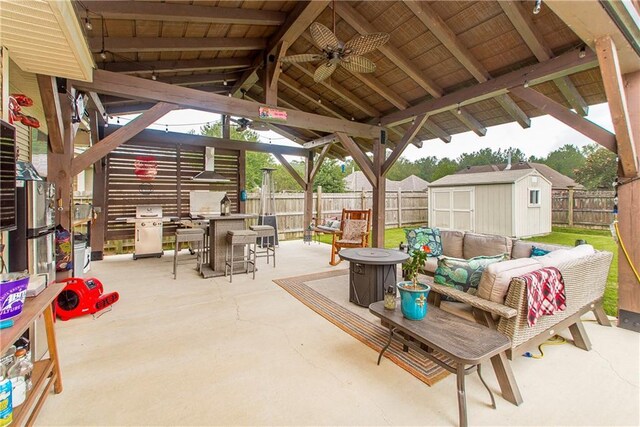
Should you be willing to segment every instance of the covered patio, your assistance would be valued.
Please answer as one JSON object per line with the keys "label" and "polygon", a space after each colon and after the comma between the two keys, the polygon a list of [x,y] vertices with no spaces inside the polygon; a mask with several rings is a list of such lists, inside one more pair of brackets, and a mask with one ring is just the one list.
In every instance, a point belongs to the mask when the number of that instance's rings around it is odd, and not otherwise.
{"label": "covered patio", "polygon": [[[276,279],[328,271],[326,246],[286,240],[278,249],[278,269],[261,263],[256,279],[239,274],[232,285],[224,278],[201,279],[195,272],[182,270],[178,281],[170,279],[170,256],[133,264],[129,256],[103,257],[105,239],[113,235],[114,205],[109,206],[110,186],[119,186],[117,161],[139,146],[166,154],[172,176],[162,175],[162,204],[179,217],[191,210],[184,191],[194,188],[226,191],[236,214],[244,213],[246,151],[270,152],[290,172],[305,194],[304,224],[312,224],[315,175],[326,158],[353,159],[373,188],[371,246],[384,248],[386,175],[410,143],[428,152],[430,140],[451,141],[458,133],[474,132],[480,139],[496,125],[514,122],[527,129],[533,118],[548,114],[618,155],[619,234],[629,253],[619,255],[618,327],[604,328],[586,316],[583,323],[594,345],[589,353],[571,345],[545,348],[548,353],[542,360],[515,356],[511,364],[525,402],[518,407],[500,399],[494,412],[477,376],[469,377],[467,404],[472,425],[637,424],[639,420],[640,290],[631,266],[640,264],[640,240],[633,233],[640,225],[638,152],[640,144],[640,15],[637,2],[596,1],[376,2],[347,1],[189,2],[62,1],[26,2],[8,0],[0,3],[3,28],[35,27],[24,39],[2,32],[2,82],[8,81],[10,60],[34,77],[48,137],[48,180],[56,185],[56,222],[71,230],[73,223],[75,176],[93,170],[93,206],[99,208],[91,226],[92,274],[121,295],[121,301],[97,320],[89,316],[56,325],[65,389],[43,404],[38,422],[44,425],[111,424],[363,424],[454,424],[458,422],[453,374],[430,388],[388,360],[376,367],[376,353],[311,311],[272,281]],[[146,129],[173,110],[193,109],[222,115],[222,137],[180,134]],[[300,145],[295,147],[232,140],[231,120],[241,118],[260,124]],[[227,161],[226,184],[191,185],[190,178],[205,164],[205,146],[217,149],[216,169]],[[344,42],[378,32],[390,37],[350,65]],[[590,105],[608,102],[615,129],[612,133],[585,119]],[[334,34],[321,44],[309,29],[318,22]],[[123,197],[148,203],[156,197],[130,188]],[[301,156],[306,170],[299,174],[283,155]],[[112,117],[140,112],[140,116],[126,124],[118,126]],[[485,369],[490,391],[500,389],[491,369]],[[88,100],[87,113],[78,118],[79,98]],[[329,75],[315,72],[320,63],[336,69]],[[306,55],[320,62],[298,62],[292,55]],[[328,296],[338,305],[345,301],[339,291]],[[3,119],[9,86],[3,83]],[[78,132],[77,120],[85,122],[86,132]],[[133,237],[133,229],[122,229],[122,236]],[[182,170],[185,153],[192,163]]]}

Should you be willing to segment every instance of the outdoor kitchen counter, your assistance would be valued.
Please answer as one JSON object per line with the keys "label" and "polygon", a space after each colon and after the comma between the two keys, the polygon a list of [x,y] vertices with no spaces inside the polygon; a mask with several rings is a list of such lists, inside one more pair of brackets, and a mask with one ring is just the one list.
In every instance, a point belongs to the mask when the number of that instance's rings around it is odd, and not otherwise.
{"label": "outdoor kitchen counter", "polygon": [[245,220],[258,217],[254,214],[233,214],[225,216],[219,215],[205,217],[210,223],[209,227],[210,245],[210,261],[209,266],[204,266],[202,273],[203,277],[208,278],[224,275],[225,255],[227,245],[226,240],[227,232],[231,230],[244,230],[246,227]]}

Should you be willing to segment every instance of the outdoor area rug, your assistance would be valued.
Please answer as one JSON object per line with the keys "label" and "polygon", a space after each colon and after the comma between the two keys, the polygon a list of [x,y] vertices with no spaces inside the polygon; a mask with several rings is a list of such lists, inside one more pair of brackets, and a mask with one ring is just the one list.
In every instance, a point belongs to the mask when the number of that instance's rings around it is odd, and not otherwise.
{"label": "outdoor area rug", "polygon": [[[381,326],[379,320],[375,323],[364,317],[364,309],[354,305],[352,311],[312,288],[314,282],[319,283],[330,279],[332,286],[348,289],[348,269],[342,269],[274,280],[274,282],[308,307],[353,337],[379,353],[388,340],[388,329]],[[428,385],[432,385],[448,375],[448,371],[414,351],[403,352],[401,343],[394,341],[384,354],[384,357],[390,360]],[[363,315],[354,313],[358,310],[363,311]]]}

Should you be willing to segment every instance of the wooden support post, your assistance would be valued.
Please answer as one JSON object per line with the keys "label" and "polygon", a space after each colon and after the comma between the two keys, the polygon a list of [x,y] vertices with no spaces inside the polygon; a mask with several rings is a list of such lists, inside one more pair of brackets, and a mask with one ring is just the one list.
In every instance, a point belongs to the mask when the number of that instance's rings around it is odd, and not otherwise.
{"label": "wooden support post", "polygon": [[63,124],[64,137],[63,142],[63,153],[56,153],[51,150],[51,145],[49,145],[48,158],[48,170],[47,175],[48,181],[55,184],[57,209],[56,214],[56,222],[69,230],[71,229],[71,211],[73,184],[72,179],[71,167],[74,151],[73,147],[74,131],[71,121],[72,114],[71,105],[67,93],[58,94]]}
{"label": "wooden support post", "polygon": [[[307,179],[303,179],[293,167],[282,155],[278,153],[273,154],[282,165],[289,173],[300,186],[303,190],[306,188],[309,181],[309,177],[311,176],[311,170],[307,171],[305,175]],[[313,151],[309,155],[311,159],[311,164],[313,161]]]}
{"label": "wooden support post", "polygon": [[385,219],[386,215],[385,209],[386,201],[386,180],[382,175],[382,167],[385,160],[385,147],[381,142],[379,138],[374,141],[374,147],[373,172],[377,178],[377,185],[373,187],[372,234],[372,247],[384,248]]}
{"label": "wooden support post", "polygon": [[574,192],[575,190],[573,186],[568,187],[568,227],[572,227],[574,223]]}
{"label": "wooden support post", "polygon": [[[106,185],[107,179],[107,173],[106,158],[103,158],[94,164],[93,192],[93,197],[92,201],[95,218],[91,224],[91,236],[90,245],[92,250],[91,255],[91,260],[102,260],[103,258],[107,212],[107,189]],[[100,139],[100,135],[99,122],[100,113],[96,110],[90,110],[90,116],[91,136],[92,144],[97,144]]]}
{"label": "wooden support post", "polygon": [[318,186],[317,189],[316,216],[316,224],[314,225],[318,225],[322,224],[322,186]]}
{"label": "wooden support post", "polygon": [[311,179],[311,174],[313,169],[314,155],[312,151],[310,151],[307,157],[306,162],[305,175],[307,179],[306,186],[304,189],[304,206],[303,225],[303,229],[306,229],[312,223],[313,211],[313,179]]}
{"label": "wooden support post", "polygon": [[402,227],[402,190],[398,188],[397,195],[397,210],[398,228]]}
{"label": "wooden support post", "polygon": [[[636,268],[640,268],[640,239],[636,236],[640,226],[640,179],[631,179],[619,178],[622,183],[618,188],[619,212],[618,217],[619,223],[620,239],[624,243],[631,262]],[[618,313],[619,317],[618,327],[640,332],[640,283],[635,276],[628,260],[619,245],[618,254]],[[640,98],[640,71],[624,75],[626,97],[631,128],[636,146],[636,152],[640,152],[640,106],[638,102]]]}
{"label": "wooden support post", "polygon": [[[239,150],[239,155],[238,160],[239,164],[238,171],[238,188],[239,192],[246,191],[246,150]],[[238,201],[238,209],[239,213],[246,213],[246,201],[241,201],[239,193]]]}
{"label": "wooden support post", "polygon": [[177,199],[176,214],[178,218],[182,218],[182,158],[181,160],[182,145],[177,143],[176,148],[176,187]]}

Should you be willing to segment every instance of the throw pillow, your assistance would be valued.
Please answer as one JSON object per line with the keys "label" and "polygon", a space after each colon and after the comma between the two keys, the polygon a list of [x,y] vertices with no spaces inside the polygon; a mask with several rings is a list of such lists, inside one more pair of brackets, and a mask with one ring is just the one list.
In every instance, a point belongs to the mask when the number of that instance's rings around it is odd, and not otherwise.
{"label": "throw pillow", "polygon": [[443,254],[441,235],[439,228],[424,228],[408,229],[404,229],[407,241],[409,255],[412,255],[414,251],[421,250],[423,246],[427,246],[430,250],[426,253],[428,257],[437,257]]}
{"label": "throw pillow", "polygon": [[493,256],[480,256],[469,259],[469,260],[444,256],[439,259],[437,268],[434,277],[434,282],[443,285],[449,286],[467,293],[475,294],[481,279],[483,271],[488,265],[508,259],[507,253]]}
{"label": "throw pillow", "polygon": [[539,248],[535,246],[534,245],[531,249],[530,257],[534,257],[543,256],[551,252],[551,251]]}
{"label": "throw pillow", "polygon": [[342,240],[357,241],[361,240],[363,235],[366,231],[367,221],[365,220],[355,220],[351,219],[344,221],[344,227],[342,236]]}

